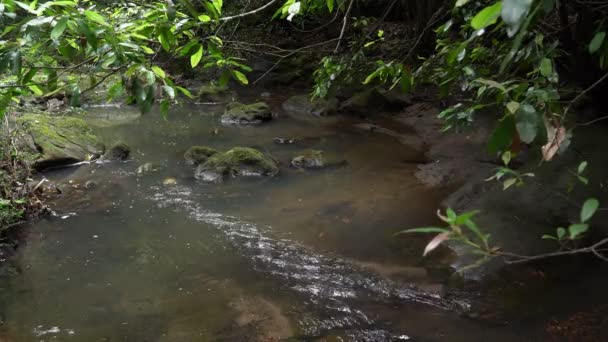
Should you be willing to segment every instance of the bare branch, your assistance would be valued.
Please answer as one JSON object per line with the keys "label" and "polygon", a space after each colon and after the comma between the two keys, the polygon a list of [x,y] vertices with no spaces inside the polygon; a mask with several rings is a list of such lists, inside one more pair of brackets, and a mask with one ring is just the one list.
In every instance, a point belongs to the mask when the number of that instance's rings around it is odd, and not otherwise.
{"label": "bare branch", "polygon": [[258,13],[269,7],[277,1],[278,0],[271,0],[271,1],[264,5],[254,10],[247,12],[242,13],[237,15],[219,18],[219,21],[227,21],[244,17]]}

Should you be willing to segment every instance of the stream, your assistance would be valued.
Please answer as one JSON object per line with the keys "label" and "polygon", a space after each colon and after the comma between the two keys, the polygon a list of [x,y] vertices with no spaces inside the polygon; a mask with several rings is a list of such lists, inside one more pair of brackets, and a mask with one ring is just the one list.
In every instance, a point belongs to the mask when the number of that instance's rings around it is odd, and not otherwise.
{"label": "stream", "polygon": [[[94,163],[50,171],[46,175],[50,182],[71,187],[52,204],[56,215],[27,226],[28,238],[0,276],[2,317],[1,341],[486,341],[522,341],[521,336],[534,341],[536,332],[472,319],[466,315],[471,305],[468,296],[449,291],[444,285],[451,258],[447,250],[425,259],[420,256],[428,237],[393,235],[402,229],[436,223],[434,213],[445,193],[425,187],[415,179],[416,161],[424,158],[420,151],[410,150],[393,137],[355,128],[363,120],[345,117],[314,119],[283,116],[259,127],[222,126],[219,122],[222,106],[185,105],[173,108],[166,121],[156,111],[130,120],[94,122],[96,132],[108,145],[121,140],[133,148],[130,161]],[[223,151],[235,146],[255,147],[281,162],[281,175],[271,179],[238,179],[219,184],[207,184],[194,180],[192,168],[184,164],[183,152],[192,145],[207,145]],[[343,167],[314,171],[301,171],[287,167],[290,158],[308,147],[336,154],[348,162]],[[150,162],[156,171],[137,175],[137,167]],[[299,137],[297,144],[275,144],[273,139]],[[374,122],[406,133],[409,129],[389,122]],[[90,112],[120,113],[132,109],[102,108]]]}

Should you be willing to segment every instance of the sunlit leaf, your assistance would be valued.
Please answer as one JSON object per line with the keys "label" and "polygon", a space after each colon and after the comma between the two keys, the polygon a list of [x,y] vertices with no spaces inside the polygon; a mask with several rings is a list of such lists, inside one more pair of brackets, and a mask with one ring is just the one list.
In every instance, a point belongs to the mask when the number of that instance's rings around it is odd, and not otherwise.
{"label": "sunlit leaf", "polygon": [[53,28],[50,35],[51,39],[56,40],[62,35],[66,28],[68,19],[67,17],[62,17],[64,18],[59,19],[56,24]]}
{"label": "sunlit leaf", "polygon": [[471,21],[471,25],[475,30],[479,30],[491,25],[495,23],[500,15],[502,6],[502,1],[498,1],[492,5],[485,8],[475,15]]}
{"label": "sunlit leaf", "polygon": [[249,82],[245,74],[237,70],[231,70],[232,75],[233,75],[238,82],[244,85],[247,85]]}
{"label": "sunlit leaf", "polygon": [[202,58],[203,54],[203,46],[200,44],[199,43],[197,47],[194,48],[196,49],[194,53],[191,55],[190,60],[192,68],[195,68],[200,62]]}

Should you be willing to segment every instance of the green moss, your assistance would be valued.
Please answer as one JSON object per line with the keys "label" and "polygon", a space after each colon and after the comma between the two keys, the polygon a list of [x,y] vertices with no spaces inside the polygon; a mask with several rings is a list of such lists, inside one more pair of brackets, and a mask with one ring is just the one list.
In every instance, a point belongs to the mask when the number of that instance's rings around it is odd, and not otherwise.
{"label": "green moss", "polygon": [[237,102],[233,102],[227,105],[225,113],[222,117],[222,122],[247,123],[258,123],[272,119],[272,113],[270,107],[264,102],[258,102],[250,104],[244,104]]}
{"label": "green moss", "polygon": [[203,165],[205,169],[212,169],[221,170],[224,172],[232,172],[237,174],[241,174],[243,170],[258,172],[261,174],[273,176],[278,174],[279,170],[274,161],[260,152],[254,149],[245,147],[236,147],[224,153],[218,153],[210,157]]}
{"label": "green moss", "polygon": [[82,161],[88,159],[92,155],[102,155],[104,151],[104,146],[96,137],[87,123],[80,118],[64,116],[53,116],[41,114],[23,114],[15,120],[26,137],[26,143],[32,150],[41,154],[41,158],[37,162],[42,164],[71,161]]}
{"label": "green moss", "polygon": [[205,146],[193,146],[186,151],[184,155],[185,160],[188,165],[198,165],[204,163],[210,157],[218,153],[218,151],[212,148]]}

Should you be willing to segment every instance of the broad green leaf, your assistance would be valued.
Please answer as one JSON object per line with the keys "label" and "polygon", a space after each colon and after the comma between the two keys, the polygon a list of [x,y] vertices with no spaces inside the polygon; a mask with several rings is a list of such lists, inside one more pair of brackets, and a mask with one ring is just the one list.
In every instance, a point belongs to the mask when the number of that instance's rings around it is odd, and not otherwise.
{"label": "broad green leaf", "polygon": [[539,118],[535,108],[528,104],[522,104],[517,113],[517,120],[516,127],[519,134],[521,140],[525,143],[531,143],[536,137],[538,129]]}
{"label": "broad green leaf", "polygon": [[581,210],[581,222],[584,223],[591,219],[599,207],[599,201],[596,199],[592,198],[587,200],[586,200]]}
{"label": "broad green leaf", "polygon": [[166,78],[166,72],[165,74],[164,70],[157,66],[152,66],[151,68],[154,73],[160,78],[162,79]]}
{"label": "broad green leaf", "polygon": [[212,0],[213,5],[216,10],[218,14],[222,14],[223,0]]}
{"label": "broad green leaf", "polygon": [[242,84],[245,85],[249,84],[249,82],[245,74],[237,70],[231,70],[231,72],[235,79]]}
{"label": "broad green leaf", "polygon": [[442,233],[449,232],[449,230],[445,228],[433,227],[420,227],[422,228],[417,228],[407,229],[399,232],[394,235],[398,235],[401,234],[420,233]]}
{"label": "broad green leaf", "polygon": [[585,232],[589,230],[589,224],[580,223],[578,224],[574,224],[568,227],[569,234],[569,238],[571,239],[575,239]]}
{"label": "broad green leaf", "polygon": [[525,18],[528,13],[533,2],[533,0],[504,0],[502,6],[501,15],[502,19],[507,26],[507,33],[510,38],[515,35],[521,26]]}
{"label": "broad green leaf", "polygon": [[541,75],[545,77],[549,77],[552,76],[553,72],[553,64],[551,59],[547,58],[543,58],[540,65],[540,69]]}
{"label": "broad green leaf", "polygon": [[605,31],[600,31],[602,32],[597,32],[591,41],[588,47],[589,52],[592,54],[598,51],[601,47],[605,39],[606,33]]}
{"label": "broad green leaf", "polygon": [[330,13],[333,12],[334,8],[334,5],[335,1],[333,0],[327,0],[327,6]]}
{"label": "broad green leaf", "polygon": [[196,49],[195,53],[191,55],[190,60],[192,68],[195,68],[200,62],[203,55],[203,46],[200,44],[198,44],[198,46]]}
{"label": "broad green leaf", "polygon": [[60,19],[59,20],[53,28],[51,32],[50,36],[52,40],[56,40],[62,35],[66,28],[68,19],[67,17],[64,17]]}
{"label": "broad green leaf", "polygon": [[76,21],[80,30],[85,36],[88,44],[90,45],[93,50],[97,50],[97,39],[95,34],[86,23],[85,21],[81,19],[77,19]]}
{"label": "broad green leaf", "polygon": [[109,26],[108,22],[107,22],[103,16],[96,12],[89,10],[85,10],[84,13],[87,18],[92,21],[104,26]]}
{"label": "broad green leaf", "polygon": [[492,5],[485,8],[475,15],[471,21],[471,25],[475,30],[479,30],[496,23],[497,19],[500,15],[502,6],[502,1],[498,1]]}
{"label": "broad green leaf", "polygon": [[501,119],[497,127],[493,133],[490,139],[488,146],[488,152],[492,154],[496,154],[497,152],[504,151],[511,143],[516,130],[515,125],[514,117],[511,115],[507,115]]}
{"label": "broad green leaf", "polygon": [[147,54],[154,54],[154,50],[153,50],[147,46],[143,45],[140,45],[140,48]]}

